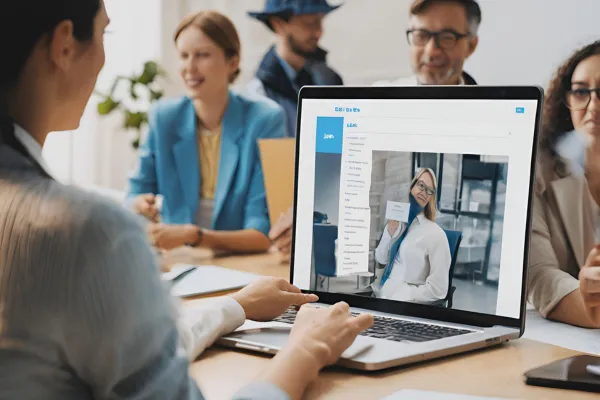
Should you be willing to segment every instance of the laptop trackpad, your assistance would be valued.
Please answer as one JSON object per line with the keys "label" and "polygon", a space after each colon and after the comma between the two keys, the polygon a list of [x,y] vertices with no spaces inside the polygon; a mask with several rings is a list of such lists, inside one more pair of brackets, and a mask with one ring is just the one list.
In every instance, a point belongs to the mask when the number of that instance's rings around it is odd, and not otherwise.
{"label": "laptop trackpad", "polygon": [[[281,349],[288,343],[289,335],[292,325],[280,323],[247,323],[236,331],[226,336],[226,338],[239,339],[245,342],[262,346],[267,346],[276,349]],[[351,359],[360,355],[364,355],[374,344],[359,336],[351,346],[342,354],[342,358],[346,358]]]}

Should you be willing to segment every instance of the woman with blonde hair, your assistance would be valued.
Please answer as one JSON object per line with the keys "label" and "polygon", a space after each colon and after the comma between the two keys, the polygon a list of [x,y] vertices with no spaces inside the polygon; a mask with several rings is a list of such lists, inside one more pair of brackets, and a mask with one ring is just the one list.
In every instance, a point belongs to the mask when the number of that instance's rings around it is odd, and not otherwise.
{"label": "woman with blonde hair", "polygon": [[408,223],[402,223],[391,220],[387,223],[374,256],[378,262],[386,265],[381,281],[374,284],[373,289],[376,297],[402,301],[425,303],[431,303],[444,298],[447,294],[449,279],[449,270],[451,262],[451,255],[446,235],[440,226],[435,222],[437,210],[436,202],[437,182],[434,171],[428,168],[424,168],[419,171],[411,183],[409,197],[410,205]]}

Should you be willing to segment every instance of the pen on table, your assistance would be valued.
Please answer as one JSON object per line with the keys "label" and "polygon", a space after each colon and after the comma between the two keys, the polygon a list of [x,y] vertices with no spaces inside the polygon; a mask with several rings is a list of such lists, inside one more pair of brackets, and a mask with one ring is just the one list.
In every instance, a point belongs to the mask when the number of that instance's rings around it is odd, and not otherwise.
{"label": "pen on table", "polygon": [[160,194],[157,194],[155,197],[155,206],[158,212],[157,219],[157,221],[155,222],[160,223],[161,221],[161,213],[163,205],[164,200],[164,196]]}
{"label": "pen on table", "polygon": [[181,273],[172,279],[171,280],[172,283],[177,283],[187,275],[192,272],[196,270],[195,266]]}

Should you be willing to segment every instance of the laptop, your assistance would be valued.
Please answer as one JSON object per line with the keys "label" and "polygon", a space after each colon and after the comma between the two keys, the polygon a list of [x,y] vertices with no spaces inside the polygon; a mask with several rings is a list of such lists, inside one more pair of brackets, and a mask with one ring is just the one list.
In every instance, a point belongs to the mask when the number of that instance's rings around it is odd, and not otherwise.
{"label": "laptop", "polygon": [[[319,295],[318,307],[327,307],[341,300],[349,304],[353,313],[372,313],[375,317],[375,326],[359,335],[337,364],[356,370],[379,370],[496,345],[521,337],[525,323],[527,266],[536,148],[544,91],[538,87],[434,86],[407,87],[338,87],[305,87],[300,91],[298,108],[293,236],[290,281],[305,292]],[[245,350],[274,354],[286,344],[296,311],[292,309],[272,322],[247,321],[242,327],[219,340],[219,344]],[[315,222],[311,217],[316,212],[326,214],[328,220]]]}

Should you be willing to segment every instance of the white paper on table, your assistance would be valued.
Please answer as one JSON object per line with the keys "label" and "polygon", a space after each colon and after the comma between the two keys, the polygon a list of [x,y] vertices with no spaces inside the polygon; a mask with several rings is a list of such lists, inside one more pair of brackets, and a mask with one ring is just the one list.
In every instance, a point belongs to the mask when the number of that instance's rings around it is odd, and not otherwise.
{"label": "white paper on table", "polygon": [[527,305],[525,331],[522,337],[529,339],[589,354],[600,355],[600,329],[587,329],[574,326],[545,319],[530,305]]}
{"label": "white paper on table", "polygon": [[382,400],[456,400],[504,400],[503,398],[491,397],[473,396],[460,394],[454,394],[439,392],[406,389],[394,393],[381,399]]}
{"label": "white paper on table", "polygon": [[410,206],[410,203],[388,201],[386,207],[386,212],[385,219],[402,222],[408,222]]}

